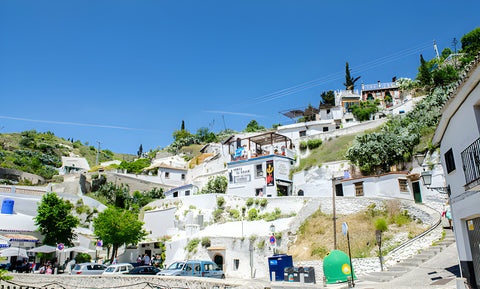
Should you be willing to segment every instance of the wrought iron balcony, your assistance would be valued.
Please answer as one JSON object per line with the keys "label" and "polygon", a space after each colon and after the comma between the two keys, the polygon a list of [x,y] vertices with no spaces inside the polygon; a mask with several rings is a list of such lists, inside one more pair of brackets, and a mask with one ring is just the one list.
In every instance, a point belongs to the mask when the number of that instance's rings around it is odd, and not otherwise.
{"label": "wrought iron balcony", "polygon": [[463,166],[466,182],[465,186],[464,186],[467,191],[475,191],[480,189],[480,138],[479,138],[462,152],[461,155]]}

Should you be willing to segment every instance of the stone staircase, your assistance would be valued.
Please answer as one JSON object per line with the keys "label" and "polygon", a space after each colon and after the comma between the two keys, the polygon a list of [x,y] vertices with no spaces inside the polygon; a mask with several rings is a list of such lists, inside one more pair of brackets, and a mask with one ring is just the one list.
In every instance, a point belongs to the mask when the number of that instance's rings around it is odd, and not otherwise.
{"label": "stone staircase", "polygon": [[370,272],[362,274],[359,278],[367,281],[382,282],[387,282],[408,272],[414,269],[440,252],[455,242],[453,231],[448,228],[445,232],[445,238],[442,240],[436,243],[427,249],[414,256],[388,268],[388,269],[382,272]]}

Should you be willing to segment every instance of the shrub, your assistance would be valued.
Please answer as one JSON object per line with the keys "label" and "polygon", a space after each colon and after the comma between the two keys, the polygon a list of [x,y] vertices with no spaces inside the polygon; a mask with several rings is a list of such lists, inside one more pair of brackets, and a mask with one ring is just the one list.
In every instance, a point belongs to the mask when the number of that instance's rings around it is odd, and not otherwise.
{"label": "shrub", "polygon": [[217,200],[217,205],[219,208],[223,207],[223,206],[225,203],[225,199],[222,197],[218,197]]}
{"label": "shrub", "polygon": [[239,219],[240,215],[239,211],[235,209],[231,209],[229,212],[230,216],[234,219],[236,220]]}
{"label": "shrub", "polygon": [[204,237],[203,239],[202,237],[202,241],[201,243],[203,247],[207,248],[211,246],[211,242],[209,238],[208,237]]}
{"label": "shrub", "polygon": [[268,205],[268,200],[266,199],[262,199],[260,202],[260,206],[262,207],[266,207],[267,203]]}
{"label": "shrub", "polygon": [[218,209],[213,212],[214,221],[216,222],[219,222],[222,218],[222,214],[224,210],[221,208]]}
{"label": "shrub", "polygon": [[376,220],[374,224],[375,224],[375,225],[376,230],[381,230],[383,232],[387,231],[388,227],[387,229],[387,224],[385,220],[386,219],[380,218]]}
{"label": "shrub", "polygon": [[300,141],[299,145],[300,149],[301,150],[305,150],[307,147],[307,142],[303,141]]}
{"label": "shrub", "polygon": [[75,260],[80,264],[81,263],[90,262],[91,260],[91,256],[89,254],[85,253],[80,253],[75,256]]}
{"label": "shrub", "polygon": [[322,140],[320,139],[317,139],[313,140],[308,140],[307,145],[310,150],[317,148],[322,144]]}
{"label": "shrub", "polygon": [[258,243],[257,245],[258,249],[262,250],[265,246],[265,240],[263,240],[259,242]]}
{"label": "shrub", "polygon": [[257,210],[254,208],[252,208],[248,213],[248,220],[252,221],[257,219],[258,215]]}
{"label": "shrub", "polygon": [[326,256],[328,252],[328,250],[323,246],[320,245],[318,246],[313,247],[311,252],[311,256],[316,256],[323,259]]}
{"label": "shrub", "polygon": [[187,247],[188,252],[192,252],[198,245],[200,243],[200,239],[196,238],[193,239],[188,242]]}
{"label": "shrub", "polygon": [[257,207],[260,203],[260,200],[259,199],[255,199],[255,204]]}
{"label": "shrub", "polygon": [[253,198],[249,198],[246,202],[246,206],[248,207],[252,206],[254,202]]}

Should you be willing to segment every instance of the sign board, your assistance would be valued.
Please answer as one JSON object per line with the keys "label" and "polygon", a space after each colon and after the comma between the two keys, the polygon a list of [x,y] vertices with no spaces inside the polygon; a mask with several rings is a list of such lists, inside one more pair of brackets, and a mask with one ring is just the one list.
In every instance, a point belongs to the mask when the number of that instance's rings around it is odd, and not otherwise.
{"label": "sign board", "polygon": [[342,225],[342,231],[345,237],[347,235],[348,231],[348,226],[346,222],[345,221]]}
{"label": "sign board", "polygon": [[469,231],[473,231],[474,229],[474,227],[473,220],[469,220],[468,222],[467,220],[468,229]]}
{"label": "sign board", "polygon": [[61,243],[59,245],[58,243],[57,249],[61,251],[64,249],[64,245],[65,244]]}
{"label": "sign board", "polygon": [[97,248],[98,247],[102,247],[103,245],[103,244],[102,240],[98,240],[96,243]]}
{"label": "sign board", "polygon": [[273,160],[266,162],[266,173],[267,171],[266,180],[267,186],[273,186],[275,185],[274,180],[274,165]]}
{"label": "sign board", "polygon": [[275,244],[276,241],[275,236],[272,235],[269,240],[272,245]]}

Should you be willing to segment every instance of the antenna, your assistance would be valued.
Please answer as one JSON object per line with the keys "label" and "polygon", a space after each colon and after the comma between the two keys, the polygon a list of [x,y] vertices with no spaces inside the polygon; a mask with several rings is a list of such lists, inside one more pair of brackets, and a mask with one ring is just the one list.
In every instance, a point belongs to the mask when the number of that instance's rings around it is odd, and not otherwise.
{"label": "antenna", "polygon": [[452,45],[454,49],[454,53],[456,54],[457,52],[457,48],[458,40],[454,37],[452,41]]}
{"label": "antenna", "polygon": [[224,130],[226,130],[226,126],[224,118],[224,115],[222,115],[222,118],[224,126]]}

